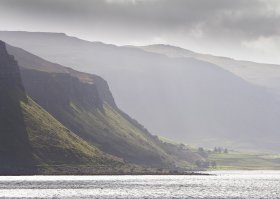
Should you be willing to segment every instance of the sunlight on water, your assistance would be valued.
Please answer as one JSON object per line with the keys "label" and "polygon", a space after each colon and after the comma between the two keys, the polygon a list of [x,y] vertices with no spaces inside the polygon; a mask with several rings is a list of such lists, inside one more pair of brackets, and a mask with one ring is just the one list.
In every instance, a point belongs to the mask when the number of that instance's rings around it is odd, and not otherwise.
{"label": "sunlight on water", "polygon": [[97,198],[101,199],[118,198],[143,198],[162,199],[177,198],[181,199],[186,198],[246,198],[254,199],[259,198],[280,198],[280,172],[276,171],[220,171],[218,172],[211,172],[214,176],[22,176],[0,177],[0,197],[25,198],[39,197],[40,198]]}

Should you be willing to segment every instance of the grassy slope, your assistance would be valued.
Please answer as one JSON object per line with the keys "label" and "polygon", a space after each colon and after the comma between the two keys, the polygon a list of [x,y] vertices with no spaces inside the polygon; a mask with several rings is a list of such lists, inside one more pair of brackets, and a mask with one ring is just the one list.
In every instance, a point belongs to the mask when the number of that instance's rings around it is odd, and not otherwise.
{"label": "grassy slope", "polygon": [[116,105],[106,82],[101,78],[97,76],[80,72],[49,62],[31,54],[21,49],[8,46],[9,53],[13,54],[21,67],[25,87],[29,95],[41,106],[50,113],[65,126],[70,129],[78,135],[97,146],[103,151],[123,158],[129,162],[151,166],[165,166],[173,164],[188,166],[199,157],[197,154],[190,154],[190,150],[186,153],[180,152],[180,157],[169,153],[177,150],[168,148],[169,152],[165,151],[163,143],[159,141],[140,125],[135,121],[118,109]]}
{"label": "grassy slope", "polygon": [[65,113],[64,117],[68,117],[70,121],[74,121],[84,127],[83,133],[86,133],[85,137],[89,137],[92,142],[97,145],[100,149],[112,154],[124,157],[130,161],[136,163],[143,164],[144,161],[149,165],[153,166],[158,166],[157,163],[161,161],[165,162],[163,164],[171,164],[172,158],[160,147],[154,142],[150,135],[145,133],[128,121],[118,112],[108,104],[104,104],[103,110],[98,109],[92,110],[86,110],[81,108],[74,104],[71,104],[72,111],[76,111],[76,114],[69,114]]}
{"label": "grassy slope", "polygon": [[[240,152],[234,152],[230,151],[229,153],[209,153],[209,157],[204,160],[214,161],[217,163],[217,167],[211,169],[226,170],[280,170],[280,154],[259,153],[255,152],[256,153],[250,152],[252,153]],[[160,137],[160,139],[164,142],[178,145],[180,144],[170,139],[164,137]],[[187,147],[191,149],[196,153],[197,149],[198,148],[189,146]]]}
{"label": "grassy slope", "polygon": [[266,170],[275,169],[279,170],[280,168],[280,155],[274,154],[276,155],[266,154],[251,153],[237,152],[231,152],[227,154],[224,153],[218,154],[213,153],[209,155],[209,160],[214,161],[216,161],[217,165],[216,169],[220,169],[225,170],[223,169],[236,170]]}
{"label": "grassy slope", "polygon": [[[111,173],[111,170],[117,171],[122,169],[126,166],[123,161],[118,158],[105,154],[96,148],[80,138],[66,128],[30,98],[28,98],[22,85],[21,76],[18,65],[14,58],[7,53],[5,43],[0,41],[0,134],[0,174],[39,174],[43,173],[50,174],[55,172],[59,169],[61,174],[73,174],[107,172]],[[131,166],[127,165],[128,169]]]}
{"label": "grassy slope", "polygon": [[[189,166],[189,162],[193,162],[193,156],[182,159],[168,153],[163,149],[162,144],[153,136],[138,125],[132,119],[125,115],[113,104],[109,105],[108,101],[100,100],[99,95],[94,84],[82,82],[77,78],[66,74],[56,73],[50,73],[39,71],[22,69],[22,73],[24,84],[28,94],[39,104],[65,126],[70,129],[78,135],[96,146],[104,152],[120,157],[132,163],[155,167],[174,167],[175,163],[179,165]],[[109,89],[102,92],[110,93]],[[187,152],[185,156],[190,155]]]}
{"label": "grassy slope", "polygon": [[[81,174],[146,173],[158,171],[153,169],[147,169],[126,163],[120,159],[100,151],[96,145],[113,153],[124,155],[119,157],[129,157],[135,163],[145,162],[149,165],[166,166],[173,162],[172,156],[166,153],[157,140],[138,124],[118,109],[115,104],[105,81],[98,77],[87,75],[81,77],[79,72],[72,71],[71,76],[67,73],[52,73],[33,71],[33,76],[25,76],[30,82],[29,86],[33,85],[35,99],[51,109],[46,110],[26,95],[21,79],[21,74],[17,63],[12,56],[8,55],[5,48],[5,44],[0,42],[0,92],[0,111],[0,174],[28,174]],[[72,132],[56,119],[59,118],[73,128]],[[75,125],[77,130],[81,130],[80,134],[74,134]],[[55,112],[57,117],[53,117],[51,110]],[[94,84],[88,81],[94,79]],[[79,135],[84,135],[84,141]],[[95,84],[99,85],[100,91]]]}
{"label": "grassy slope", "polygon": [[[112,169],[116,170],[116,168],[124,168],[124,163],[119,159],[105,154],[96,148],[80,138],[66,128],[48,113],[29,98],[27,102],[21,102],[21,105],[30,142],[32,148],[33,154],[41,169],[48,173],[56,172],[57,169],[64,168],[60,172],[64,173],[73,172],[81,173],[94,172],[112,172]],[[83,170],[83,166],[88,169]]]}
{"label": "grassy slope", "polygon": [[150,166],[166,165],[166,162],[171,162],[162,150],[153,140],[151,135],[137,127],[131,122],[124,118],[121,113],[104,101],[100,101],[94,85],[83,83],[76,78],[63,74],[47,73],[30,70],[22,70],[23,77],[28,94],[46,110],[51,114],[65,126],[70,129],[78,135],[97,146],[103,151],[123,158],[134,163],[141,163]]}
{"label": "grassy slope", "polygon": [[[140,166],[125,163],[120,159],[114,156],[104,153],[91,144],[82,139],[78,136],[70,131],[30,98],[28,98],[28,101],[21,101],[21,106],[25,122],[30,143],[35,161],[38,163],[34,166],[38,169],[37,173],[42,174],[57,174],[61,175],[66,174],[133,174],[158,174],[169,173],[169,170],[158,170],[151,168],[144,168]],[[117,117],[121,117],[115,112],[114,114],[108,105],[105,109],[106,114],[111,115],[102,122],[106,122],[119,127],[122,125],[115,123],[123,122]],[[127,129],[127,124],[125,124],[124,129]]]}
{"label": "grassy slope", "polygon": [[[90,140],[103,151],[107,152],[114,155],[123,157],[131,162],[138,164],[159,167],[169,167],[167,166],[185,168],[189,169],[194,168],[194,162],[199,159],[202,159],[200,155],[186,148],[182,149],[176,144],[166,143],[135,125],[131,120],[127,118],[120,112],[106,103],[103,104],[103,109],[84,109],[73,103],[71,103],[72,112],[75,111],[75,114],[67,114],[63,117],[71,117],[70,119],[84,127],[83,132],[88,134],[89,140]],[[94,131],[94,137],[92,135]]]}

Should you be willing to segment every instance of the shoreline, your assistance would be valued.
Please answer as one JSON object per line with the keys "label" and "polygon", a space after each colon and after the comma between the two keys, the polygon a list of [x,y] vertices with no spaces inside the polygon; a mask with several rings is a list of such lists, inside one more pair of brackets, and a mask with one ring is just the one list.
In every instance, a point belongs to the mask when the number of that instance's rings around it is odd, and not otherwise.
{"label": "shoreline", "polygon": [[47,173],[43,174],[5,174],[0,174],[0,178],[2,175],[3,177],[10,176],[185,176],[212,176],[216,174],[205,173],[195,172],[188,172],[186,173],[146,173],[107,173],[89,174],[88,173],[74,174],[60,174],[56,173],[50,174]]}

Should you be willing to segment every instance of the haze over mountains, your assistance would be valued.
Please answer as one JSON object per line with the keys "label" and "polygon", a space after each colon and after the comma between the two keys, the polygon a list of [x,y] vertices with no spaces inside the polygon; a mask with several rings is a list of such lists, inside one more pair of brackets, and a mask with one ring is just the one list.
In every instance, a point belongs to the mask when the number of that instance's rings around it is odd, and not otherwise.
{"label": "haze over mountains", "polygon": [[152,135],[140,124],[118,108],[110,91],[107,82],[100,77],[95,75],[79,72],[67,67],[52,63],[25,51],[0,42],[0,79],[1,83],[0,90],[1,111],[0,134],[1,138],[0,159],[0,174],[78,174],[123,173],[150,172],[144,168],[176,169],[193,168],[196,160],[204,160],[202,156],[186,147],[164,142]]}
{"label": "haze over mountains", "polygon": [[71,37],[64,34],[50,33],[0,32],[0,38],[10,44],[24,49],[34,54],[56,63],[71,67],[78,70],[99,75],[107,80],[118,105],[122,109],[141,123],[154,134],[165,136],[187,143],[194,143],[207,146],[213,146],[221,144],[237,148],[272,150],[280,151],[278,142],[280,124],[279,120],[280,112],[278,100],[278,84],[273,83],[279,81],[279,71],[278,66],[266,65],[238,61],[199,54],[169,46],[134,47],[130,46],[119,47],[98,42],[90,42]]}
{"label": "haze over mountains", "polygon": [[261,63],[257,63],[246,61],[240,61],[225,57],[219,57],[211,55],[205,54],[201,54],[190,51],[182,48],[166,45],[151,45],[149,46],[140,46],[140,48],[146,51],[151,52],[157,53],[165,55],[169,57],[185,57],[189,58],[191,57],[200,60],[215,64],[220,67],[233,73],[249,82],[257,85],[262,86],[268,89],[272,92],[279,95],[280,93],[280,74],[279,65],[267,64]]}

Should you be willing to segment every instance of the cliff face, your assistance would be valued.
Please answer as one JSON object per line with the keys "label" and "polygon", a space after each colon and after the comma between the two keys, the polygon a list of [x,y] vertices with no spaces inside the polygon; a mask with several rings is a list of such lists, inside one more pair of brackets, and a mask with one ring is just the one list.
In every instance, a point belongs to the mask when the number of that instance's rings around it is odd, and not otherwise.
{"label": "cliff face", "polygon": [[[128,161],[133,163],[151,166],[171,165],[171,160],[168,160],[168,155],[161,151],[160,147],[153,141],[153,137],[148,133],[142,130],[139,125],[118,109],[113,101],[108,101],[108,96],[111,95],[106,83],[98,80],[98,87],[95,83],[95,79],[91,82],[86,83],[77,78],[65,73],[51,73],[21,68],[21,72],[24,85],[29,96],[52,115],[68,128],[84,139],[97,146],[103,151],[123,158]],[[166,156],[166,160],[160,156]]]}
{"label": "cliff face", "polygon": [[183,159],[171,151],[158,139],[150,134],[145,128],[120,110],[115,103],[106,81],[97,76],[79,72],[43,60],[22,50],[17,49],[11,57],[7,52],[6,45],[1,41],[0,46],[0,147],[0,174],[81,174],[106,173],[118,173],[137,168],[125,163],[122,159],[132,163],[154,167],[174,168],[178,165],[187,165],[200,157],[195,154],[184,153]]}
{"label": "cliff face", "polygon": [[90,84],[81,82],[78,78],[70,76],[71,75],[60,73],[49,73],[32,70],[21,69],[22,73],[23,81],[27,91],[32,97],[35,101],[40,102],[40,105],[56,115],[56,114],[60,109],[64,109],[71,108],[72,104],[78,104],[83,107],[88,108],[102,108],[102,101],[100,97],[99,98],[99,93],[95,84]]}
{"label": "cliff face", "polygon": [[[83,82],[84,85],[91,85],[88,91],[92,92],[92,98],[96,100],[100,99],[101,101],[106,102],[112,106],[116,107],[114,99],[109,89],[109,87],[106,81],[100,77],[96,75],[79,72],[67,67],[61,66],[61,65],[49,62],[26,51],[22,49],[14,47],[7,45],[7,49],[9,54],[15,55],[17,61],[20,66],[25,69],[29,69],[29,74],[24,75],[29,76],[35,75],[33,70],[43,72],[38,75],[43,78],[41,82],[44,80],[50,81],[56,78],[60,79],[60,83],[67,83],[72,82],[72,86],[79,81],[80,87]],[[46,74],[49,74],[51,73],[53,77],[50,77]],[[97,105],[97,100],[93,104]],[[47,82],[44,84],[51,83],[52,82]],[[94,97],[94,95],[97,96],[98,91],[98,97]],[[48,73],[42,73],[46,71]],[[70,90],[72,88],[69,86]]]}
{"label": "cliff face", "polygon": [[13,57],[8,54],[6,50],[5,43],[0,41],[0,164],[2,168],[11,167],[22,167],[31,166],[33,163],[33,158],[31,149],[30,145],[22,111],[20,105],[20,101],[27,101],[27,98],[25,94],[24,89],[21,82],[20,73],[18,66],[16,62]]}
{"label": "cliff face", "polygon": [[5,89],[10,92],[7,93],[12,93],[16,94],[15,98],[19,97],[19,100],[26,100],[26,97],[24,92],[24,88],[21,81],[20,71],[16,61],[14,60],[13,56],[9,55],[6,49],[6,45],[4,42],[0,41],[0,73],[1,89],[7,88]]}
{"label": "cliff face", "polygon": [[[12,56],[7,53],[6,44],[0,41],[0,174],[8,175],[29,174],[52,174],[56,173],[63,174],[78,174],[111,173],[114,171],[120,171],[125,164],[118,158],[106,154],[73,133],[37,104],[26,94],[21,79],[21,74],[17,63]],[[97,92],[93,85],[81,86],[75,83],[75,78],[68,78],[61,74],[60,81],[55,86],[59,87],[59,83],[66,85],[65,89],[58,89],[51,93],[46,90],[51,87],[57,79],[50,76],[50,78],[37,73],[37,78],[45,82],[40,90],[35,91],[42,95],[38,100],[48,107],[57,108],[65,106],[70,100],[70,96],[72,96],[71,100],[80,102],[82,106],[86,107],[90,104],[99,107],[101,103],[94,96],[94,91]],[[28,87],[32,90],[38,82],[31,81]],[[30,74],[25,73],[25,78],[31,78]],[[56,96],[56,102],[52,101],[52,96]],[[53,103],[58,106],[53,107],[48,105]],[[85,89],[89,96],[84,96]],[[51,97],[46,96],[50,93]],[[74,96],[73,92],[77,93]],[[74,88],[74,92],[71,88]]]}
{"label": "cliff face", "polygon": [[[76,134],[105,152],[119,157],[129,162],[148,166],[161,167],[173,167],[176,163],[182,161],[176,155],[168,153],[164,148],[164,144],[151,135],[145,128],[119,109],[115,103],[106,81],[98,76],[79,72],[44,60],[21,49],[9,47],[9,53],[14,55],[20,66],[24,85],[29,96],[56,118],[60,122]],[[198,155],[190,156],[186,153],[183,162],[188,164],[200,158]]]}
{"label": "cliff face", "polygon": [[[150,130],[162,136],[183,142],[207,146],[212,148],[226,144],[228,148],[243,149],[280,151],[278,140],[280,125],[279,121],[280,113],[279,103],[280,73],[279,66],[257,65],[253,63],[247,63],[195,54],[191,52],[173,48],[169,46],[150,49],[153,53],[132,47],[122,47],[86,41],[60,34],[46,33],[6,32],[0,32],[0,38],[4,38],[12,45],[21,47],[50,61],[90,73],[101,75],[109,84],[120,107],[143,124]],[[273,84],[272,88],[266,85]]]}

